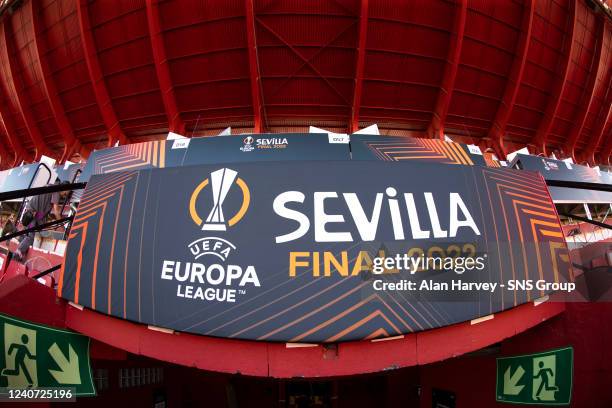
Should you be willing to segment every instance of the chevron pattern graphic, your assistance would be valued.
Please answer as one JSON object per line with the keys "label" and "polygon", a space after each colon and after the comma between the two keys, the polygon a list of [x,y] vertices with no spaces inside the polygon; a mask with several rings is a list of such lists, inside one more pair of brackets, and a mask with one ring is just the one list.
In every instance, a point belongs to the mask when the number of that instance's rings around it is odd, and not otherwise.
{"label": "chevron pattern graphic", "polygon": [[[559,224],[556,212],[549,195],[543,178],[539,173],[527,172],[514,172],[510,174],[501,169],[484,169],[482,174],[485,180],[486,190],[491,211],[494,216],[491,220],[494,230],[495,238],[488,241],[496,241],[498,246],[495,251],[510,258],[510,270],[500,262],[500,279],[544,279],[551,266],[555,283],[560,281],[560,263],[569,264],[569,258],[563,232]],[[532,300],[529,291],[526,299],[517,298],[517,292],[515,289],[513,302],[514,306],[525,301]],[[511,243],[521,243],[518,248]]]}
{"label": "chevron pattern graphic", "polygon": [[[69,236],[70,243],[80,249],[76,258],[76,274],[73,281],[64,282],[63,275],[68,261],[62,265],[58,290],[59,297],[66,290],[65,283],[74,294],[75,303],[82,301],[93,309],[97,308],[96,296],[98,279],[97,275],[98,267],[103,263],[107,263],[110,272],[107,278],[108,286],[108,295],[106,312],[110,313],[114,259],[120,209],[125,197],[125,191],[129,186],[133,190],[132,182],[137,181],[138,172],[122,172],[103,178],[94,178],[89,182],[82,199],[83,200],[75,217]],[[91,297],[79,298],[83,291],[81,284],[81,270],[91,270],[90,288],[85,293],[91,293]],[[112,234],[112,245],[108,254],[102,252],[106,252],[101,244],[103,233]],[[84,251],[84,244],[92,241],[96,243],[88,251]],[[132,193],[131,200],[132,209],[135,203],[135,197]],[[123,273],[124,277],[127,272],[124,267]]]}
{"label": "chevron pattern graphic", "polygon": [[483,152],[483,157],[487,166],[489,167],[493,167],[497,168],[501,167],[501,165],[499,161],[495,159],[493,153],[489,152]]}
{"label": "chevron pattern graphic", "polygon": [[112,149],[103,150],[92,156],[90,160],[94,160],[94,174],[103,174],[120,171],[131,170],[138,170],[153,167],[165,168],[165,140],[157,141],[138,143],[120,146],[116,148]]}
{"label": "chevron pattern graphic", "polygon": [[400,142],[396,140],[387,141],[382,138],[378,141],[368,141],[367,145],[375,154],[380,159],[386,161],[421,160],[449,164],[455,164],[472,165],[474,164],[470,156],[461,145],[453,142],[447,142],[436,139],[406,138]]}

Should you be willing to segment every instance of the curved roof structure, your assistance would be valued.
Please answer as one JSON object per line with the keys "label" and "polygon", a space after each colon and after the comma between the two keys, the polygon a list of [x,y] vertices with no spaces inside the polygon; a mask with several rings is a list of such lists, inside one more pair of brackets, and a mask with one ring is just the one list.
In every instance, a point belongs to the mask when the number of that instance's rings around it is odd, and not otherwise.
{"label": "curved roof structure", "polygon": [[500,155],[529,144],[534,150],[592,163],[609,163],[612,149],[611,89],[612,67],[612,25],[609,11],[600,0],[550,0],[470,1],[318,0],[287,2],[272,0],[218,0],[214,1],[124,0],[3,0],[0,21],[0,154],[2,168],[46,154],[62,160],[117,142],[125,143],[163,137],[170,131],[188,135],[211,135],[230,125],[237,132],[303,131],[309,124],[340,132],[351,132],[375,122],[384,134],[438,137],[444,134],[494,150]]}

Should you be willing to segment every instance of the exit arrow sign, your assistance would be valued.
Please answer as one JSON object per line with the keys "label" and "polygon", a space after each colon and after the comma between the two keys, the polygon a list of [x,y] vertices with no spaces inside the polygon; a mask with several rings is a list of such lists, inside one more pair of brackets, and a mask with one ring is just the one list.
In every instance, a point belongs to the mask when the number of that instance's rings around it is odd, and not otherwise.
{"label": "exit arrow sign", "polygon": [[521,379],[525,372],[523,368],[519,365],[512,376],[510,373],[511,371],[511,367],[507,368],[504,374],[504,380],[503,391],[505,395],[517,395],[521,392],[525,385],[518,385],[518,383]]}
{"label": "exit arrow sign", "polygon": [[79,367],[79,359],[71,344],[68,345],[69,351],[69,358],[66,358],[62,351],[58,347],[57,343],[54,343],[49,349],[49,353],[60,368],[60,370],[49,370],[51,374],[59,384],[81,384],[81,379]]}
{"label": "exit arrow sign", "polygon": [[0,314],[0,387],[17,388],[60,387],[74,387],[76,396],[90,396],[96,394],[91,373],[89,353],[89,338],[80,334],[36,324]]}
{"label": "exit arrow sign", "polygon": [[568,405],[571,400],[573,369],[573,348],[568,347],[531,354],[497,358],[497,367],[496,401],[501,402],[519,404],[542,405]]}

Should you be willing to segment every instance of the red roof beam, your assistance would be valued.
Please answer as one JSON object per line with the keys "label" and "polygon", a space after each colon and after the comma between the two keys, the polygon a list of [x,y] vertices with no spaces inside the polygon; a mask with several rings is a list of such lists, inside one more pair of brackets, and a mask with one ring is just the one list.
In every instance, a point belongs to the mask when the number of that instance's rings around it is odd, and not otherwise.
{"label": "red roof beam", "polygon": [[245,7],[246,11],[245,16],[249,64],[249,72],[254,119],[254,133],[261,133],[264,128],[264,111],[260,69],[259,64],[255,25],[256,23],[253,0],[245,0]]}
{"label": "red roof beam", "polygon": [[488,132],[488,138],[499,146],[500,150],[505,153],[504,142],[504,136],[507,123],[511,115],[521,84],[527,60],[535,11],[535,0],[525,0],[521,29],[516,48],[515,55],[502,100],[499,106],[494,120],[491,127]]}
{"label": "red roof beam", "polygon": [[592,142],[588,143],[582,155],[585,161],[592,165],[596,165],[596,160],[595,153],[599,145],[604,143],[603,137],[606,126],[606,124],[610,122],[612,111],[612,91],[609,83],[608,92],[608,97],[606,101],[607,110],[605,114],[601,111],[599,120],[595,124],[592,134]]}
{"label": "red roof beam", "polygon": [[[575,150],[577,142],[584,128],[587,116],[593,102],[597,83],[601,76],[605,75],[607,67],[602,67],[603,63],[602,55],[603,43],[605,39],[605,23],[604,18],[599,18],[597,32],[596,48],[592,59],[586,85],[580,100],[579,108],[574,119],[567,144],[567,153],[572,157],[574,161],[578,161]],[[592,140],[589,142],[593,143],[596,141]]]}
{"label": "red roof beam", "polygon": [[432,119],[428,127],[427,131],[428,137],[444,139],[444,127],[452,94],[454,89],[455,81],[458,70],[464,35],[467,12],[467,0],[458,0],[453,26],[453,32],[450,37],[450,43],[447,56],[446,67],[442,79],[439,93],[433,113]]}
{"label": "red roof beam", "polygon": [[349,129],[351,134],[359,129],[359,111],[361,104],[361,100],[363,85],[363,75],[364,71],[367,42],[367,34],[369,10],[369,0],[361,0],[361,5],[359,23],[359,29],[357,53],[357,58],[355,74],[355,82],[350,124]]}
{"label": "red roof beam", "polygon": [[[25,161],[33,160],[33,157],[25,150],[21,141],[17,134],[16,127],[9,112],[5,103],[0,103],[0,129],[4,131],[11,146],[10,146],[14,153],[13,163],[11,167],[16,167],[21,160],[27,160]],[[0,64],[2,64],[1,60]]]}
{"label": "red roof beam", "polygon": [[111,102],[99,62],[93,36],[90,18],[88,12],[87,0],[76,0],[80,33],[84,54],[90,80],[92,84],[95,97],[108,133],[109,141],[109,146],[118,141],[122,144],[126,143],[127,139],[123,132]]}
{"label": "red roof beam", "polygon": [[602,150],[600,154],[600,158],[601,162],[605,164],[612,165],[611,157],[612,151],[612,122],[610,119],[610,115],[608,115],[608,121],[605,127],[604,134],[604,139],[602,140],[603,146]]}
{"label": "red roof beam", "polygon": [[[15,152],[14,148],[10,154],[5,145],[1,140],[0,142],[0,168],[5,169],[16,166],[15,162],[16,163],[18,159],[16,150]],[[0,115],[0,133],[4,133],[8,137],[7,133]],[[11,159],[8,159],[10,155]]]}
{"label": "red roof beam", "polygon": [[34,9],[34,1],[31,0],[28,8],[32,22],[31,26],[32,32],[32,36],[35,46],[38,55],[34,59],[42,79],[42,88],[49,103],[57,125],[65,144],[63,154],[59,162],[62,163],[69,159],[80,147],[80,143],[75,137],[71,126],[68,120],[64,109],[59,97],[47,60],[44,58],[40,41],[38,37],[39,29],[39,25],[38,16]]}
{"label": "red roof beam", "polygon": [[557,114],[567,83],[573,54],[575,49],[574,44],[574,38],[576,34],[577,16],[578,12],[577,9],[579,0],[570,0],[570,9],[568,25],[568,30],[565,36],[563,59],[559,65],[560,70],[552,89],[544,115],[532,140],[532,144],[539,150],[545,153],[547,152],[547,140],[554,120]]}
{"label": "red roof beam", "polygon": [[29,108],[29,104],[25,99],[25,93],[17,91],[16,86],[17,66],[16,68],[17,59],[12,56],[10,52],[11,48],[8,32],[10,23],[10,18],[3,20],[3,29],[0,34],[4,37],[2,50],[0,50],[2,56],[7,62],[8,69],[7,76],[7,80],[10,84],[11,89],[8,92],[12,91],[15,96],[16,106],[24,122],[27,131],[34,145],[35,149],[34,160],[38,160],[43,155],[51,155],[47,146],[43,140],[42,136],[34,118],[32,112]]}
{"label": "red roof beam", "polygon": [[167,58],[163,38],[160,19],[159,4],[159,0],[146,0],[146,9],[149,31],[149,35],[152,48],[152,53],[156,72],[161,92],[162,99],[168,121],[169,131],[183,135],[185,135],[185,125],[180,115],[175,96],[169,68],[169,62]]}

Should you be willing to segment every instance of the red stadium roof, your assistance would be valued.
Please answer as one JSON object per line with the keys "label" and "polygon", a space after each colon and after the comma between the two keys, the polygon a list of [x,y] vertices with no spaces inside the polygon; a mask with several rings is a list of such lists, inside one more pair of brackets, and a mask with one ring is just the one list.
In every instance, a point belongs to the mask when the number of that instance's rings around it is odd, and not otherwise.
{"label": "red stadium roof", "polygon": [[169,130],[186,135],[211,135],[230,125],[237,132],[304,131],[309,124],[340,132],[350,132],[376,122],[384,134],[438,137],[444,133],[455,139],[494,149],[500,155],[529,144],[534,150],[596,163],[609,163],[612,149],[612,84],[612,23],[610,14],[598,0],[414,0],[313,0],[301,1],[255,0],[162,1],[154,0],[43,0],[5,1],[0,23],[0,161],[2,168],[46,154],[63,160],[118,141],[124,143],[164,137]]}

